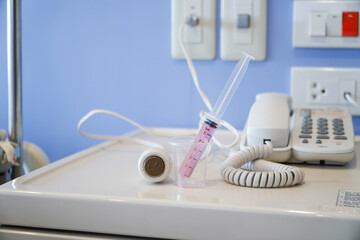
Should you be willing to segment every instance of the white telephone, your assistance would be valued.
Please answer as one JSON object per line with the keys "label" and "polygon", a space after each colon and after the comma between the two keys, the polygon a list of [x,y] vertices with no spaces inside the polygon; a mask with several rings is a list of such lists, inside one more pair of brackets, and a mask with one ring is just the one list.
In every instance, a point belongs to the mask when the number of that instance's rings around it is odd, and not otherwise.
{"label": "white telephone", "polygon": [[355,147],[354,136],[354,131],[351,116],[349,112],[343,109],[323,108],[304,108],[291,110],[291,98],[285,94],[277,93],[264,93],[256,96],[256,101],[251,108],[246,126],[244,130],[244,135],[241,141],[241,147],[249,145],[256,145],[263,144],[267,141],[271,141],[274,147],[274,151],[270,158],[271,161],[280,162],[299,162],[315,164],[331,164],[342,165],[353,159]]}

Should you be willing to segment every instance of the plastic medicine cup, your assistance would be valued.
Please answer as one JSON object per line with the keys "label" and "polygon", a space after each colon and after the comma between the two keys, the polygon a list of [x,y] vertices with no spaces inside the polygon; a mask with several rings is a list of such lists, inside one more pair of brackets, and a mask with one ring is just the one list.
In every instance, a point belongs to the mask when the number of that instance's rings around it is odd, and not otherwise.
{"label": "plastic medicine cup", "polygon": [[[170,139],[168,143],[171,147],[172,151],[171,157],[172,156],[173,163],[175,175],[176,185],[180,187],[190,188],[203,187],[205,186],[207,163],[211,150],[211,141],[208,143],[194,143],[195,137],[179,137]],[[190,177],[182,177],[179,172],[180,167],[185,159],[186,156],[189,152],[191,148],[195,146],[196,144],[197,149],[201,149],[206,148],[193,171]]]}

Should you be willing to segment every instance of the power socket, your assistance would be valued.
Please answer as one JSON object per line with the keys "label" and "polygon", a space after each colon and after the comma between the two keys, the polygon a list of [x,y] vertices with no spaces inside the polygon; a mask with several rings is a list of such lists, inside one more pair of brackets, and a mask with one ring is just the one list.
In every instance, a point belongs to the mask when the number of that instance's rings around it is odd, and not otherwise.
{"label": "power socket", "polygon": [[293,67],[291,71],[291,94],[294,108],[305,107],[329,107],[346,108],[353,115],[360,115],[360,110],[352,105],[345,99],[344,94],[349,93],[354,100],[360,105],[360,68],[319,68],[297,67]]}
{"label": "power socket", "polygon": [[[359,98],[356,94],[356,80],[351,80],[341,79],[339,85],[339,95],[340,93],[339,99],[339,103],[347,105],[348,103],[344,96],[345,93],[349,93],[352,98],[355,99]],[[356,76],[360,79],[360,75]],[[358,83],[359,85],[360,83],[360,82]],[[360,94],[359,91],[358,94]]]}
{"label": "power socket", "polygon": [[340,81],[333,79],[307,79],[306,82],[307,87],[306,89],[307,103],[314,105],[319,104],[336,104],[338,101],[339,96],[338,95],[338,82]]}
{"label": "power socket", "polygon": [[171,0],[171,54],[174,59],[185,59],[185,57],[180,46],[179,39],[179,32],[181,24],[189,17],[192,15],[199,17],[199,21],[197,25],[192,26],[185,24],[183,31],[183,42],[192,59],[201,60],[210,60],[215,58],[216,52],[216,0]]}

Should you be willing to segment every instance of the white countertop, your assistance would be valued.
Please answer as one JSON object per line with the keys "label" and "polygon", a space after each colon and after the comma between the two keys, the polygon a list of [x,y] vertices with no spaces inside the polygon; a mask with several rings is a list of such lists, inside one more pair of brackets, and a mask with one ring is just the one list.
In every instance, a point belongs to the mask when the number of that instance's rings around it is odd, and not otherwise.
{"label": "white countertop", "polygon": [[[190,239],[256,239],[360,239],[360,206],[346,207],[339,206],[338,196],[344,193],[355,194],[360,193],[360,145],[356,145],[355,158],[345,166],[297,165],[305,171],[305,183],[294,187],[273,189],[245,188],[224,183],[220,175],[220,165],[224,158],[223,152],[215,152],[208,165],[206,185],[204,188],[180,188],[175,185],[172,174],[165,182],[158,184],[150,183],[142,179],[137,169],[137,159],[147,147],[131,143],[107,142],[53,163],[10,182],[0,186],[0,224],[68,230],[163,238]],[[144,139],[153,140],[160,143],[166,143],[166,139],[148,136],[140,132],[132,135]],[[159,129],[160,131],[177,133],[194,132],[188,129]],[[229,134],[219,130],[218,135],[225,140],[229,138]]]}

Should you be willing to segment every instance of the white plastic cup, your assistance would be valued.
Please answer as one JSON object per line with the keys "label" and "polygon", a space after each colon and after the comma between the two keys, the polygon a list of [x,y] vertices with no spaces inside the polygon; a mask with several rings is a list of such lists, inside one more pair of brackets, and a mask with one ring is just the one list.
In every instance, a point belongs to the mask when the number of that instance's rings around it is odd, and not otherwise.
{"label": "white plastic cup", "polygon": [[[206,176],[207,162],[210,154],[211,146],[211,141],[208,143],[194,143],[195,137],[179,137],[177,138],[173,138],[169,140],[169,143],[172,148],[172,157],[175,175],[176,185],[180,187],[192,188],[199,187],[205,187]],[[198,149],[202,149],[206,144],[207,146],[192,173],[190,177],[182,177],[179,172],[180,167],[189,151],[194,145],[194,144],[198,145]]]}

